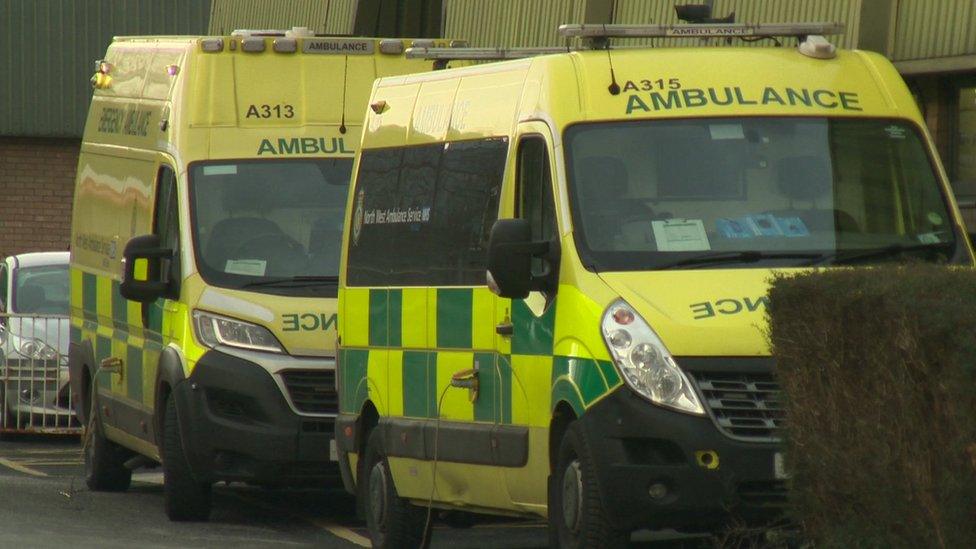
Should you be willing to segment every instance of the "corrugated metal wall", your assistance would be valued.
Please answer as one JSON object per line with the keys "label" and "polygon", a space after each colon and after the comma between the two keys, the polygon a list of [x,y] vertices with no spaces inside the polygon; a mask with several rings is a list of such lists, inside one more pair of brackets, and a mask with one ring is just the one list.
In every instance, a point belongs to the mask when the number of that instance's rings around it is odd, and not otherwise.
{"label": "corrugated metal wall", "polygon": [[972,54],[976,54],[976,2],[972,0],[898,0],[897,9],[897,20],[892,55],[892,60],[899,61]]}
{"label": "corrugated metal wall", "polygon": [[13,136],[76,137],[81,135],[91,94],[89,79],[93,72],[93,61],[102,57],[113,36],[147,34],[204,34],[210,11],[210,0],[0,0],[0,89],[0,135]]}
{"label": "corrugated metal wall", "polygon": [[296,26],[306,26],[317,33],[332,34],[351,34],[356,10],[357,0],[212,0],[213,4],[209,28],[211,34],[228,34],[236,29],[286,29]]}
{"label": "corrugated metal wall", "polygon": [[[467,39],[474,46],[559,46],[565,44],[555,31],[560,23],[582,23],[586,0],[445,0],[445,36]],[[852,47],[856,42],[862,0],[715,0],[713,12],[716,16],[724,16],[735,9],[737,22],[841,21],[849,27],[845,36],[832,37],[835,43],[844,47]],[[679,24],[674,11],[675,0],[616,0],[613,23],[634,23]],[[656,40],[663,46],[699,45],[698,39],[680,40]],[[642,42],[635,40],[619,42],[634,44]],[[686,3],[701,3],[700,0],[691,0]],[[720,41],[711,41],[716,45],[720,45]],[[768,41],[756,45],[768,45]]]}
{"label": "corrugated metal wall", "polygon": [[444,36],[467,40],[473,47],[518,47],[563,45],[564,41],[556,34],[559,24],[582,22],[585,0],[444,0]]}

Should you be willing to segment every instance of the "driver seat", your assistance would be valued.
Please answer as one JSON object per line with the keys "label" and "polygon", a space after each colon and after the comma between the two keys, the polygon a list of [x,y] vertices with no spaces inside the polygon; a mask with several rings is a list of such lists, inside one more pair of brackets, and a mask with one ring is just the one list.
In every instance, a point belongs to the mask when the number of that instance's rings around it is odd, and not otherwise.
{"label": "driver seat", "polygon": [[244,257],[236,258],[231,255],[247,240],[266,235],[283,235],[283,232],[277,224],[268,219],[255,217],[236,217],[223,219],[214,225],[208,238],[206,252],[204,256],[205,261],[210,267],[225,273],[227,261],[233,259],[250,259]]}

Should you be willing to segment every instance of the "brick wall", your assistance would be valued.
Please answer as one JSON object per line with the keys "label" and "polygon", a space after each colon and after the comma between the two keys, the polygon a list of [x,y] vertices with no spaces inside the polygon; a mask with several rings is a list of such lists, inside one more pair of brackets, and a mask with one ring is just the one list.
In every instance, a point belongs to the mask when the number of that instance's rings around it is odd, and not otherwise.
{"label": "brick wall", "polygon": [[62,250],[69,249],[72,197],[80,145],[80,140],[71,139],[18,138],[0,137],[0,257],[24,252]]}

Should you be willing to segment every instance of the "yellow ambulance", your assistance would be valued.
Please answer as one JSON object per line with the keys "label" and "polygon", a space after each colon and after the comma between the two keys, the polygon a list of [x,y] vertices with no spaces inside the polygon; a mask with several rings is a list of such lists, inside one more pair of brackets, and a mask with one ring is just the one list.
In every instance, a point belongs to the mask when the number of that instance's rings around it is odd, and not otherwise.
{"label": "yellow ambulance", "polygon": [[[784,502],[786,476],[778,445],[783,417],[764,327],[769,278],[776,272],[914,260],[972,266],[974,259],[942,168],[911,94],[889,61],[871,52],[838,50],[820,35],[838,31],[837,24],[766,25],[714,24],[699,26],[565,26],[562,33],[606,43],[607,38],[720,36],[723,43],[675,49],[584,47],[560,53],[376,81],[355,163],[340,270],[337,445],[344,482],[361,500],[376,547],[414,546],[429,534],[430,508],[548,518],[553,545],[568,547],[618,547],[635,528],[712,529],[735,517],[747,522],[769,519]],[[486,58],[507,52],[427,50],[415,52],[430,59]],[[778,39],[784,48],[752,48],[723,44],[727,37]]]}
{"label": "yellow ambulance", "polygon": [[70,376],[79,414],[89,429],[85,443],[86,481],[93,490],[125,490],[134,467],[163,464],[166,511],[173,520],[206,519],[213,481],[241,481],[258,484],[315,483],[339,478],[330,451],[337,408],[334,373],[338,270],[343,216],[354,151],[359,142],[366,103],[374,78],[431,69],[428,61],[404,58],[404,40],[315,36],[302,28],[289,31],[239,31],[228,37],[116,37],[92,79],[94,92],[78,163],[71,242]]}

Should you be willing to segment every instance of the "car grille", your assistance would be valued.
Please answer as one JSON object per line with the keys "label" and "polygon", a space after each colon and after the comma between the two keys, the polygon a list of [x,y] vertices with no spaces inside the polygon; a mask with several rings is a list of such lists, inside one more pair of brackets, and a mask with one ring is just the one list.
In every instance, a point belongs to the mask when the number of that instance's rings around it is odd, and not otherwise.
{"label": "car grille", "polygon": [[780,389],[771,374],[752,373],[708,372],[694,372],[693,376],[704,398],[705,403],[720,430],[733,437],[758,441],[776,440],[783,421],[783,409],[780,402]]}
{"label": "car grille", "polygon": [[338,397],[335,387],[335,372],[331,370],[291,370],[281,374],[290,397],[294,405],[300,412],[311,413],[326,413],[333,414],[338,411]]}

